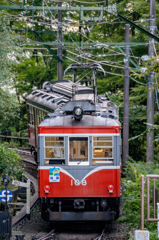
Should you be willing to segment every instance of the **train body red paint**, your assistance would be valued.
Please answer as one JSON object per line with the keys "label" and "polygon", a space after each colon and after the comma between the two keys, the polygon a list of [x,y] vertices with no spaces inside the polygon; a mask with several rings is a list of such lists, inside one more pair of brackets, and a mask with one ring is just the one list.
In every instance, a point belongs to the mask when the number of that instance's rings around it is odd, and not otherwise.
{"label": "train body red paint", "polygon": [[[94,171],[90,172],[90,175],[79,182],[64,172],[62,168],[60,168],[60,182],[58,183],[51,183],[50,185],[49,179],[45,177],[50,175],[49,174],[49,169],[40,169],[39,172],[39,197],[64,197],[68,198],[72,197],[79,198],[86,198],[90,197],[94,198],[103,197],[120,197],[120,169],[103,169],[103,167],[99,167]],[[108,186],[112,184],[114,188],[113,193],[109,193]],[[50,191],[47,193],[45,193],[44,188],[46,185],[50,186]]]}
{"label": "train body red paint", "polygon": [[[121,169],[120,156],[121,141],[120,134],[120,123],[118,119],[118,107],[104,96],[98,96],[98,104],[93,103],[94,96],[93,92],[90,88],[75,84],[78,89],[78,93],[75,98],[71,98],[73,82],[67,81],[63,83],[55,82],[47,83],[43,90],[37,90],[30,94],[27,98],[29,121],[29,131],[30,143],[35,152],[38,150],[38,168],[39,190],[39,197],[41,200],[42,212],[42,216],[45,220],[52,221],[111,221],[117,219],[119,215],[120,197],[120,173]],[[50,113],[40,121],[40,119],[47,113]],[[50,86],[50,92],[47,90]]]}

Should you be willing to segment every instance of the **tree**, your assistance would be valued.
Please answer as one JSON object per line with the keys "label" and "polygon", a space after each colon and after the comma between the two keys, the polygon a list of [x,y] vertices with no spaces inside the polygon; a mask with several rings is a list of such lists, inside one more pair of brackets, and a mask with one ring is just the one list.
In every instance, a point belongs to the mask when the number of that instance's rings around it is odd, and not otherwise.
{"label": "tree", "polygon": [[12,131],[12,128],[18,124],[20,118],[19,113],[19,108],[18,101],[17,103],[14,93],[13,95],[8,92],[1,89],[0,90],[0,126],[0,133],[3,134],[7,134],[7,131]]}
{"label": "tree", "polygon": [[[23,168],[19,166],[19,164],[22,159],[19,155],[17,151],[18,150],[12,149],[8,149],[8,146],[4,144],[0,144],[0,179],[1,181],[4,174],[8,174],[12,181],[14,179],[18,179],[22,176],[23,170]],[[0,190],[2,190],[3,186],[0,186]]]}
{"label": "tree", "polygon": [[22,50],[21,48],[16,45],[17,37],[17,33],[16,35],[14,31],[12,31],[7,20],[1,12],[0,15],[0,27],[1,31],[0,38],[0,107],[1,105],[0,112],[0,130],[1,134],[6,134],[7,131],[10,131],[10,128],[14,126],[18,123],[19,119],[19,107],[15,97],[13,88],[14,84],[14,80],[16,73],[16,64],[21,60]]}
{"label": "tree", "polygon": [[20,60],[22,52],[22,49],[16,45],[17,36],[14,31],[13,32],[7,23],[6,18],[5,19],[1,12],[0,15],[0,27],[1,31],[0,38],[0,66],[1,64],[0,71],[0,86],[1,88],[7,85],[12,86],[13,86],[13,79],[15,75],[15,63],[16,63]]}
{"label": "tree", "polygon": [[[90,63],[99,62],[106,72],[106,76],[102,76],[100,72],[97,75],[98,94],[104,94],[111,91],[111,99],[114,93],[116,97],[116,104],[120,106],[120,119],[122,123],[123,96],[118,96],[123,93],[124,71],[124,63],[125,57],[122,52],[124,46],[117,47],[105,44],[108,42],[114,42],[119,43],[124,42],[125,30],[125,22],[121,20],[111,13],[104,12],[103,21],[94,21],[93,18],[98,15],[97,11],[84,11],[85,17],[92,17],[91,21],[80,21],[80,12],[64,11],[63,14],[63,49],[64,69],[70,64],[74,62],[82,63]],[[17,65],[18,74],[14,80],[18,98],[20,103],[24,100],[25,96],[30,93],[33,89],[41,87],[44,81],[57,79],[57,62],[53,56],[47,56],[51,53],[42,45],[32,29],[39,31],[37,33],[44,42],[51,42],[54,44],[50,47],[57,55],[57,48],[60,43],[57,40],[57,31],[58,27],[57,20],[57,11],[50,11],[49,6],[57,6],[57,1],[53,2],[48,0],[47,5],[43,2],[44,6],[47,7],[47,11],[34,11],[34,17],[30,17],[30,11],[12,10],[8,10],[3,12],[13,15],[9,25],[18,31],[20,31],[23,38],[19,44],[24,45],[25,54],[29,55],[30,57]],[[133,158],[137,160],[144,159],[146,154],[145,147],[146,140],[144,135],[142,135],[146,128],[146,86],[140,84],[131,80],[133,78],[146,85],[146,78],[140,79],[140,71],[130,62],[130,74],[131,78],[130,83],[130,138],[140,135],[140,138],[130,141],[130,153]],[[147,17],[149,13],[149,1],[141,0],[134,2],[134,0],[118,1],[117,8],[117,12],[147,30],[149,23],[149,18]],[[148,54],[148,44],[143,43],[148,41],[148,37],[130,25],[130,42],[135,42],[137,45],[131,46],[130,53],[130,57],[139,67],[147,67],[147,63],[142,60],[142,56]],[[75,1],[66,4],[73,6],[78,6],[83,5],[87,7],[101,5],[95,0],[91,1],[92,5],[83,0],[79,2]],[[21,116],[25,114],[25,105],[23,104],[21,108]],[[86,73],[78,71],[79,80]],[[42,6],[42,2],[36,1],[34,5]],[[156,0],[156,13],[159,8],[159,2]],[[37,42],[31,48],[28,42]],[[156,19],[156,24],[159,28],[159,19]],[[108,0],[109,5],[115,2],[112,0]],[[21,4],[19,0],[15,0],[15,4]],[[159,45],[155,45],[157,53],[159,49]],[[155,120],[158,121],[158,116],[156,113]],[[100,42],[106,43],[99,46]],[[28,0],[28,5],[32,2]],[[90,43],[95,45],[90,47]],[[25,119],[21,117],[23,123]],[[71,42],[71,45],[65,45]],[[138,45],[139,41],[142,45]],[[25,127],[25,122],[23,127]]]}

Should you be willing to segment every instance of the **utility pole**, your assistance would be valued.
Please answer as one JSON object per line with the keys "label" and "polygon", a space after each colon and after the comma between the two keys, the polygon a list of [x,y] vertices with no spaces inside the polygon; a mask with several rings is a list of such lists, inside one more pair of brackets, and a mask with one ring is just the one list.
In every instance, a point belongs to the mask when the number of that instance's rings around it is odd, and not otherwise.
{"label": "utility pole", "polygon": [[[62,43],[61,45],[62,39],[62,10],[58,10],[58,45],[59,43],[58,48],[58,54],[57,54],[60,59],[62,60]],[[57,72],[58,77],[58,81],[61,80],[62,80],[63,74],[62,62],[58,61]],[[58,7],[61,7],[62,5],[62,0],[58,0]]]}
{"label": "utility pole", "polygon": [[[154,124],[154,90],[151,89],[154,87],[154,80],[155,74],[154,72],[150,72],[148,76],[147,87],[147,130],[151,131],[149,132],[147,132],[147,147],[146,162],[153,162],[154,160],[154,131],[152,131],[152,124]],[[155,0],[150,0],[149,17],[149,32],[153,34],[154,34],[155,30]],[[154,52],[155,54],[154,47],[154,39],[150,38],[149,39],[149,43],[148,54],[150,58],[154,57]],[[149,66],[151,66],[151,63],[149,63]]]}
{"label": "utility pole", "polygon": [[[127,160],[128,162],[129,149],[129,145],[128,141],[129,137],[129,59],[128,61],[129,53],[129,45],[125,45],[125,55],[126,53],[124,64],[124,106],[123,123],[123,170],[124,170]],[[128,43],[129,43],[129,24],[126,24],[125,27],[125,42]]]}

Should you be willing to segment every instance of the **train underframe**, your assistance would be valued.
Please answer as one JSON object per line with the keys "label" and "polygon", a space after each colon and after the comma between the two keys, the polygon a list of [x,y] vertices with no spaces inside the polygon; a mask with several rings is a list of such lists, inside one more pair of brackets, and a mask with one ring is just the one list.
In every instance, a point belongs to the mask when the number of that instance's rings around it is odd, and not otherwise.
{"label": "train underframe", "polygon": [[108,197],[110,198],[41,198],[42,218],[46,221],[113,221],[117,219],[119,217],[120,199],[119,197],[114,198]]}

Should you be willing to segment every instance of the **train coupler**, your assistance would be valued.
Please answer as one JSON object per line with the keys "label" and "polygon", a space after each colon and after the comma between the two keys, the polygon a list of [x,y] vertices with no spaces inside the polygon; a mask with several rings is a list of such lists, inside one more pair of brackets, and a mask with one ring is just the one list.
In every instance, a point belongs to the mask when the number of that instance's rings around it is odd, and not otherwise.
{"label": "train coupler", "polygon": [[82,199],[75,199],[73,204],[75,209],[84,209],[85,207],[85,201]]}

